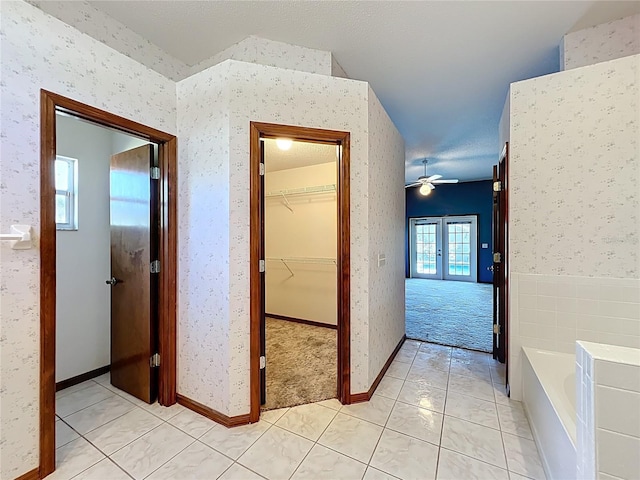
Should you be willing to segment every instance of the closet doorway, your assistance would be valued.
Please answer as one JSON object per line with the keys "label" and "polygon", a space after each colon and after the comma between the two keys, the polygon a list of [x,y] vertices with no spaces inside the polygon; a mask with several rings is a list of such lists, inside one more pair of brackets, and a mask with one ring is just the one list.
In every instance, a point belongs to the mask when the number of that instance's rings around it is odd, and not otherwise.
{"label": "closet doorway", "polygon": [[261,411],[337,398],[343,403],[350,403],[349,372],[349,133],[275,125],[251,123],[251,421],[257,421]]}

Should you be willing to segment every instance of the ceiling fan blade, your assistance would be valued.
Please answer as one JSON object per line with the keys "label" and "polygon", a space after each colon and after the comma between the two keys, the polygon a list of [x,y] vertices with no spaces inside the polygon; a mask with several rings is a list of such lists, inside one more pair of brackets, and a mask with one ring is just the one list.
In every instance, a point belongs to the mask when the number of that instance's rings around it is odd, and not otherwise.
{"label": "ceiling fan blade", "polygon": [[432,182],[435,184],[454,184],[459,182],[459,180],[457,179],[445,179],[441,180],[436,180]]}
{"label": "ceiling fan blade", "polygon": [[421,182],[417,182],[412,184],[406,185],[405,184],[405,189],[408,188],[420,185],[422,185],[422,183]]}
{"label": "ceiling fan blade", "polygon": [[427,178],[428,181],[432,181],[437,180],[443,177],[441,176],[443,175],[434,174],[436,175],[432,175]]}
{"label": "ceiling fan blade", "polygon": [[429,186],[431,190],[434,190],[435,188],[434,184],[433,184],[429,182],[430,183],[425,184]]}

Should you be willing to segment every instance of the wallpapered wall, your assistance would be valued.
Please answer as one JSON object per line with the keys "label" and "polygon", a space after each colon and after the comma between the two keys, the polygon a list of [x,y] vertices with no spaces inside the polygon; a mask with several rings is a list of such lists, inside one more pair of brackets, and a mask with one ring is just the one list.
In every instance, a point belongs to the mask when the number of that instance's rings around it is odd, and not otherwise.
{"label": "wallpapered wall", "polygon": [[[367,388],[371,385],[405,332],[405,308],[403,258],[403,238],[402,231],[405,205],[404,198],[404,141],[371,88],[368,88],[368,227],[369,241],[368,338],[369,374]],[[379,265],[377,260],[380,253],[386,257],[384,265]],[[356,390],[352,388],[354,394],[367,389]]]}
{"label": "wallpapered wall", "polygon": [[640,53],[640,13],[622,19],[616,20],[585,29],[569,33],[564,36],[560,47],[561,55],[560,68],[567,70]]}
{"label": "wallpapered wall", "polygon": [[[1,139],[0,230],[7,232],[11,224],[24,223],[33,225],[36,242],[39,236],[40,208],[39,180],[40,158],[40,89],[44,88],[171,133],[175,132],[176,111],[175,83],[98,41],[85,35],[27,3],[19,2],[1,2],[0,38],[1,42],[2,107],[0,117],[2,132]],[[3,301],[1,306],[0,369],[1,432],[0,443],[0,478],[13,478],[38,465],[38,424],[40,332],[39,301],[39,248],[21,251],[9,249],[3,241],[0,249],[1,294],[12,301]]]}
{"label": "wallpapered wall", "polygon": [[510,381],[514,398],[520,395],[520,347],[524,345],[559,351],[573,351],[575,339],[640,347],[640,122],[638,116],[640,105],[640,54],[512,84],[511,88],[510,229],[510,267],[512,287],[510,297]]}

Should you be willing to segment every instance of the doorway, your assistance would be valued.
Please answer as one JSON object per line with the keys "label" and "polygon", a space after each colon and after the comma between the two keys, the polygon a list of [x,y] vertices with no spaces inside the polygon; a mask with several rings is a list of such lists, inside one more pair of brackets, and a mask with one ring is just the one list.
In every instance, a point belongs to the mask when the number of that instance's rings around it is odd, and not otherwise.
{"label": "doorway", "polygon": [[[175,232],[176,142],[173,136],[46,91],[41,91],[42,124],[41,167],[41,278],[40,473],[43,478],[55,469],[56,443],[56,382],[59,389],[86,381],[105,370],[112,371],[108,390],[95,381],[96,396],[108,391],[122,391],[121,402],[124,409],[124,395],[131,395],[131,400],[148,403],[156,399],[165,406],[175,403],[175,308],[176,238]],[[57,267],[71,267],[73,262],[64,262],[64,248],[73,252],[73,248],[110,250],[107,261],[110,275],[100,280],[101,288],[111,290],[111,321],[109,355],[105,358],[105,328],[92,339],[97,342],[94,361],[107,364],[88,371],[88,367],[69,366],[69,351],[75,341],[81,351],[80,339],[65,339],[71,346],[64,345],[59,359],[56,355],[57,311],[64,303],[86,301],[80,297],[57,298],[75,274],[65,276],[57,275]],[[99,203],[101,213],[79,200],[93,188],[85,180],[95,165],[62,155],[58,147],[64,142],[57,134],[58,121],[62,118],[100,129],[108,129],[106,138],[130,139],[135,137],[137,148],[121,148],[124,152],[111,156],[110,165],[103,162],[99,168],[108,168],[110,179],[102,178],[102,185],[110,185],[110,191]],[[82,241],[74,247],[68,240],[78,240],[80,231],[96,236],[93,242]],[[85,430],[94,419],[86,415],[84,419],[78,419],[78,429]],[[105,306],[100,301],[95,304],[98,316],[105,316]],[[110,219],[110,224],[99,227],[93,222],[102,217]],[[98,265],[78,265],[87,273]],[[56,376],[57,367],[61,371],[65,362],[64,379]],[[90,160],[97,164],[96,152]],[[85,140],[77,136],[75,143]],[[107,246],[98,249],[98,242]],[[68,398],[63,403],[72,405]]]}
{"label": "doorway", "polygon": [[[349,202],[349,133],[251,122],[251,296],[251,422],[259,420],[261,406],[268,402],[269,386],[268,378],[270,365],[267,341],[271,333],[284,329],[314,328],[313,332],[300,332],[301,337],[318,336],[335,339],[335,362],[322,368],[334,368],[335,396],[343,403],[350,403],[350,361]],[[269,170],[270,157],[265,155],[266,145],[272,145],[278,140],[289,145],[300,143],[328,152],[333,161],[315,169],[324,171],[304,174],[304,185],[284,185],[284,175],[273,175],[274,170]],[[297,300],[307,295],[315,296],[299,302],[291,301],[290,294],[297,288]],[[317,232],[323,221],[334,226]],[[297,208],[301,217],[295,220],[285,214],[293,214]],[[317,343],[331,346],[330,340]],[[324,292],[316,287],[324,284]],[[315,303],[315,312],[308,311]],[[306,383],[315,381],[312,375]],[[296,175],[289,174],[288,182]],[[277,312],[292,312],[288,315]]]}
{"label": "doorway", "polygon": [[473,215],[463,216],[430,217],[414,218],[410,219],[410,247],[411,277],[444,280],[477,282],[477,251],[478,247],[477,216]]}

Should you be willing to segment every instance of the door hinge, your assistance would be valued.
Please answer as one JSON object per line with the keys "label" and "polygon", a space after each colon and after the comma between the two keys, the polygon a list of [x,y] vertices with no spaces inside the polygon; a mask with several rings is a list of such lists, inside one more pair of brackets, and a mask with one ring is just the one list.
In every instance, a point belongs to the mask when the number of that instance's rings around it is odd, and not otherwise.
{"label": "door hinge", "polygon": [[260,164],[259,162],[259,174],[260,176],[264,176],[265,174],[265,164],[261,162]]}
{"label": "door hinge", "polygon": [[493,190],[494,192],[498,192],[502,191],[502,182],[500,181],[495,181],[493,184]]}
{"label": "door hinge", "polygon": [[500,333],[500,325],[498,324],[493,324],[493,334],[495,334],[496,335]]}
{"label": "door hinge", "polygon": [[259,260],[259,272],[261,273],[265,272],[265,260]]}
{"label": "door hinge", "polygon": [[150,170],[150,175],[151,179],[157,180],[160,179],[160,168],[158,167],[151,167]]}
{"label": "door hinge", "polygon": [[501,263],[501,253],[497,252],[493,254],[493,262],[496,263]]}
{"label": "door hinge", "polygon": [[150,267],[151,273],[159,273],[160,271],[160,262],[159,260],[155,260],[151,262]]}
{"label": "door hinge", "polygon": [[150,357],[150,366],[153,367],[159,367],[160,365],[160,355],[157,353],[156,353]]}
{"label": "door hinge", "polygon": [[260,356],[260,368],[261,370],[266,368],[266,357],[264,356]]}

